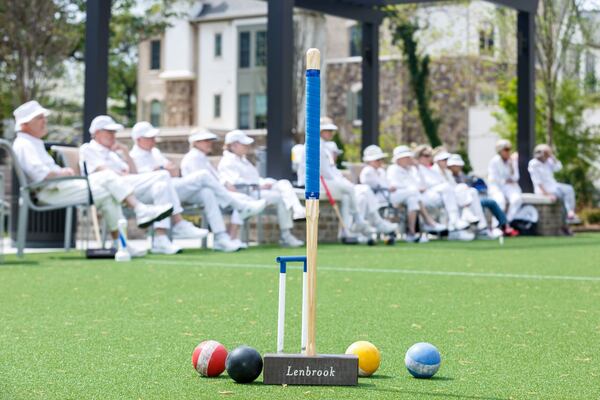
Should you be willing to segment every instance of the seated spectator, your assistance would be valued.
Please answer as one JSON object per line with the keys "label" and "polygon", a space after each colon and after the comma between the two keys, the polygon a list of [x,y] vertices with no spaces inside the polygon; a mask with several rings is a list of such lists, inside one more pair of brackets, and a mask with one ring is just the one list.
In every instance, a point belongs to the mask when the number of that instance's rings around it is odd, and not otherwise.
{"label": "seated spectator", "polygon": [[519,185],[519,173],[516,156],[511,156],[511,151],[512,147],[510,142],[502,139],[496,143],[496,150],[497,154],[490,161],[488,167],[488,184],[489,196],[498,203],[502,210],[506,210],[508,204],[507,217],[509,223],[514,219],[517,212],[521,207],[523,203],[521,189]]}
{"label": "seated spectator", "polygon": [[[501,234],[513,237],[518,236],[519,232],[511,227],[507,220],[506,215],[495,200],[487,197],[487,185],[483,191],[479,188],[476,189],[479,195],[479,199],[482,207],[488,209],[496,219],[498,222],[498,226],[501,231]],[[448,158],[447,165],[448,169],[450,170],[454,179],[457,184],[469,184],[468,180],[463,172],[464,162],[462,158],[459,154],[453,154]],[[499,228],[493,228],[490,234],[490,237],[494,238],[499,236],[499,233],[495,230]],[[478,179],[479,182],[484,184],[483,180]]]}
{"label": "seated spectator", "polygon": [[218,170],[223,181],[227,184],[234,186],[238,184],[253,185],[259,185],[260,198],[265,199],[268,205],[275,205],[277,209],[278,221],[281,233],[280,238],[280,245],[287,247],[298,247],[303,246],[304,242],[296,238],[291,231],[293,227],[293,219],[305,219],[305,209],[301,204],[289,180],[278,180],[271,178],[261,178],[257,169],[246,157],[251,144],[255,141],[240,130],[235,130],[228,133],[225,138],[225,148]]}
{"label": "seated spectator", "polygon": [[414,152],[417,161],[417,165],[413,172],[415,178],[418,182],[424,205],[428,208],[431,207],[437,208],[443,206],[448,216],[448,228],[450,240],[463,240],[468,241],[474,239],[474,234],[466,230],[470,226],[470,222],[461,219],[458,203],[454,190],[444,178],[438,173],[432,169],[432,158],[433,156],[431,147],[426,145],[421,145],[416,148]]}
{"label": "seated spectator", "polygon": [[575,211],[575,191],[571,185],[557,182],[554,176],[554,174],[562,169],[562,164],[554,155],[551,147],[546,144],[538,144],[534,150],[534,157],[529,163],[528,168],[534,187],[535,193],[541,194],[548,197],[554,201],[558,199],[563,203],[566,213],[567,222],[574,223],[578,221]]}
{"label": "seated spectator", "polygon": [[[266,205],[265,199],[255,200],[245,194],[241,193],[232,185],[228,185],[223,183],[217,169],[213,166],[208,157],[213,152],[213,145],[217,138],[215,134],[206,130],[201,129],[192,133],[188,139],[191,147],[189,152],[184,156],[181,162],[181,173],[184,178],[194,174],[198,171],[207,171],[216,179],[223,188],[227,190],[227,194],[223,194],[217,198],[219,207],[224,208],[231,206],[233,210],[230,225],[227,234],[238,248],[247,248],[247,244],[238,239],[239,228],[243,223],[244,220],[263,211]],[[218,233],[221,228],[217,228]]]}
{"label": "seated spectator", "polygon": [[[123,129],[122,125],[116,123],[111,117],[103,115],[94,118],[90,126],[89,131],[93,139],[80,147],[80,163],[86,163],[91,176],[105,170],[111,170],[120,176],[123,181],[132,186],[136,196],[143,201],[159,204],[169,203],[173,205],[173,214],[171,218],[173,223],[172,232],[173,238],[203,238],[208,234],[207,230],[198,228],[182,218],[181,213],[183,209],[172,182],[170,173],[165,170],[159,170],[138,174],[134,163],[126,146],[116,141],[116,132]],[[155,230],[151,251],[158,254],[174,254],[180,252],[181,248],[173,243],[166,234],[171,222],[168,217],[154,224]]]}
{"label": "seated spectator", "polygon": [[[26,176],[33,183],[38,183],[56,178],[74,176],[75,172],[70,168],[60,168],[46,152],[42,138],[47,135],[46,117],[50,112],[39,105],[38,101],[30,101],[15,109],[14,114],[18,131],[13,146],[16,157]],[[109,169],[89,176],[89,186],[92,192],[94,203],[104,218],[113,239],[113,244],[117,248],[118,234],[118,221],[122,216],[121,204],[125,204],[135,210],[137,224],[141,227],[149,226],[152,222],[168,217],[172,212],[173,206],[169,202],[150,206],[138,201],[133,192],[133,188],[118,175]],[[84,180],[66,180],[47,184],[36,193],[39,202],[50,205],[63,203],[68,200],[80,202],[85,202],[89,197],[88,186]],[[145,250],[137,249],[130,244],[126,247],[132,256],[137,257],[147,254]]]}
{"label": "seated spectator", "polygon": [[454,188],[458,204],[462,211],[461,218],[473,224],[477,224],[477,238],[487,239],[496,238],[496,233],[488,229],[487,221],[476,189],[471,187],[464,183],[457,183],[452,173],[448,168],[447,164],[451,154],[446,151],[445,148],[440,147],[434,151],[434,165],[432,169],[437,172],[445,179],[448,184]]}
{"label": "seated spectator", "polygon": [[[399,146],[394,149],[393,154],[392,163],[387,169],[385,182],[388,186],[389,196],[389,202],[394,206],[404,205],[407,209],[408,215],[407,228],[407,232],[406,242],[427,242],[427,236],[418,237],[416,233],[416,228],[417,218],[420,213],[424,220],[424,231],[432,233],[438,233],[447,229],[442,225],[437,223],[430,215],[423,204],[422,195],[419,189],[419,182],[415,177],[414,171],[415,165],[413,154],[407,146]],[[373,174],[368,171],[364,179],[367,182],[375,183],[374,177],[368,177]],[[384,184],[381,178],[377,178],[378,186]],[[381,176],[380,171],[376,174]]]}
{"label": "seated spectator", "polygon": [[265,204],[264,200],[245,202],[238,202],[210,171],[205,169],[198,169],[181,178],[179,168],[167,159],[156,146],[156,137],[159,133],[158,129],[146,121],[135,124],[132,130],[132,138],[135,144],[130,152],[130,156],[134,160],[138,174],[166,169],[171,174],[174,187],[181,202],[202,205],[209,225],[215,236],[214,245],[214,250],[226,252],[232,252],[240,249],[240,245],[232,241],[226,231],[220,205],[226,207],[234,203],[245,217],[255,215],[264,209]]}

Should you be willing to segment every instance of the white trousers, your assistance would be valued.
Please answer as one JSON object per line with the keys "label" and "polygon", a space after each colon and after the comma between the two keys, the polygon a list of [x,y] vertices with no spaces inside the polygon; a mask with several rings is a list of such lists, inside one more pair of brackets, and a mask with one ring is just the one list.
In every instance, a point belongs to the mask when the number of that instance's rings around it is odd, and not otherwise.
{"label": "white trousers", "polygon": [[[574,212],[576,204],[575,193],[574,189],[573,189],[572,185],[561,183],[556,183],[556,187],[552,192],[557,198],[563,202],[564,207],[567,212]],[[536,187],[536,193],[541,193],[537,189]]]}
{"label": "white trousers", "polygon": [[398,189],[390,193],[390,200],[394,206],[403,205],[407,206],[407,211],[412,212],[420,210],[419,202],[420,202],[422,197],[417,189]]}
{"label": "white trousers", "polygon": [[385,203],[382,204],[379,198],[373,191],[370,186],[362,184],[356,184],[354,187],[359,213],[363,218],[373,224],[377,224],[381,222],[382,218],[379,213],[379,209],[387,204]]}
{"label": "white trousers", "polygon": [[181,202],[193,204],[199,204],[203,206],[205,215],[213,233],[218,234],[226,231],[221,209],[230,206],[236,210],[243,208],[245,204],[242,197],[232,195],[233,192],[228,191],[211,173],[205,170],[201,170],[180,178],[172,178],[174,187]]}
{"label": "white trousers", "polygon": [[470,187],[465,184],[458,184],[455,188],[455,192],[458,204],[460,208],[468,208],[472,214],[479,218],[478,228],[483,229],[487,228],[487,222],[485,214],[481,205],[478,191],[474,188]]}
{"label": "white trousers", "polygon": [[303,208],[291,184],[288,180],[277,180],[270,178],[261,179],[259,183],[260,185],[271,184],[271,189],[260,189],[260,198],[266,200],[267,205],[275,205],[277,208],[278,223],[281,231],[290,230],[293,226],[293,210],[299,208],[297,207]]}
{"label": "white trousers", "polygon": [[[173,204],[173,214],[178,214],[182,212],[181,204],[170,175],[166,170],[162,170],[139,174],[133,174],[122,176],[125,182],[133,187],[135,196],[141,201],[145,203],[151,203],[155,205],[169,203]],[[166,218],[154,224],[155,229],[168,229],[170,226],[170,218]]]}
{"label": "white trousers", "polygon": [[[109,230],[114,232],[118,227],[118,221],[122,214],[122,210],[121,205],[125,198],[133,193],[133,187],[127,183],[121,176],[110,170],[103,170],[89,175],[90,187],[93,195],[94,203],[105,219]],[[82,180],[74,180],[61,182],[50,188],[46,188],[38,193],[38,198],[42,203],[49,204],[56,204],[63,203],[67,200],[78,202],[85,202],[89,195],[86,182]]]}
{"label": "white trousers", "polygon": [[421,194],[421,198],[425,207],[428,208],[444,208],[448,215],[450,223],[455,223],[459,218],[459,210],[454,188],[447,184],[441,184],[426,190],[426,191]]}
{"label": "white trousers", "polygon": [[516,214],[523,204],[521,187],[515,183],[501,185],[493,184],[489,185],[488,192],[488,196],[497,202],[502,210],[506,210],[507,204],[508,202],[508,209],[506,212],[507,219],[509,222],[513,220]]}
{"label": "white trousers", "polygon": [[[339,199],[341,203],[340,206],[340,212],[345,225],[349,229],[353,223],[353,216],[360,216],[357,199],[353,184],[345,178],[341,179],[325,179],[325,182],[334,199]],[[326,191],[321,183],[320,191],[321,195],[326,195]]]}

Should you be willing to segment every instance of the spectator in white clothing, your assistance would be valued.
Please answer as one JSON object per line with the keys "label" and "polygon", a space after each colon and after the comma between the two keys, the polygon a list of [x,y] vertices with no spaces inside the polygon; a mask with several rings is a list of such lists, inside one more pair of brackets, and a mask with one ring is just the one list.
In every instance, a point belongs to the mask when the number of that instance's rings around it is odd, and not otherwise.
{"label": "spectator in white clothing", "polygon": [[167,202],[173,204],[173,214],[171,219],[166,218],[154,224],[155,234],[152,243],[152,252],[162,254],[174,254],[180,252],[181,248],[173,243],[167,235],[167,230],[172,222],[172,238],[204,238],[208,232],[203,229],[199,229],[189,222],[184,220],[181,215],[182,209],[179,198],[173,186],[170,173],[166,170],[158,170],[139,174],[126,146],[116,141],[116,132],[122,129],[122,125],[118,124],[109,116],[98,116],[92,121],[89,131],[93,138],[90,143],[83,144],[80,149],[80,162],[87,164],[88,172],[92,175],[104,170],[111,170],[122,177],[125,182],[132,186],[137,197],[143,201],[159,204]]}
{"label": "spectator in white clothing", "polygon": [[[75,172],[70,168],[60,168],[46,151],[42,138],[47,135],[46,117],[50,112],[39,105],[38,101],[30,101],[15,109],[14,114],[18,131],[13,146],[16,157],[28,180],[34,183],[49,181],[37,194],[38,201],[45,204],[61,204],[68,200],[84,202],[89,198],[88,186],[84,180],[66,180],[51,182],[55,178],[75,176]],[[138,226],[146,227],[156,220],[163,218],[171,213],[173,208],[171,204],[163,204],[155,206],[148,206],[137,200],[133,192],[133,188],[112,171],[107,170],[89,177],[89,186],[91,190],[94,203],[106,221],[107,227],[111,233],[116,248],[118,237],[118,220],[122,217],[121,204],[125,204],[134,209]],[[145,254],[146,250],[139,250],[128,244],[128,250],[132,256],[141,256]]]}
{"label": "spectator in white clothing", "polygon": [[130,152],[130,156],[134,161],[138,172],[143,173],[165,169],[171,173],[173,184],[181,202],[191,204],[198,204],[202,205],[209,225],[215,236],[213,249],[218,251],[231,252],[239,250],[241,245],[232,241],[226,231],[220,206],[226,207],[233,203],[247,216],[255,215],[264,209],[264,201],[259,201],[240,204],[232,197],[230,193],[221,183],[216,176],[206,169],[198,169],[188,173],[182,178],[178,167],[166,158],[156,146],[156,137],[159,133],[158,129],[153,127],[150,123],[143,121],[135,124],[132,130],[132,138],[135,144]]}
{"label": "spectator in white clothing", "polygon": [[507,140],[502,139],[497,142],[495,147],[497,153],[490,161],[488,167],[488,193],[491,198],[494,199],[503,210],[507,210],[506,214],[509,223],[513,220],[518,211],[521,207],[523,202],[522,197],[522,191],[519,185],[519,172],[517,164],[518,160],[516,155],[512,156],[511,153],[512,147],[511,143]]}
{"label": "spectator in white clothing", "polygon": [[298,247],[303,246],[304,242],[296,238],[291,231],[293,227],[293,219],[305,219],[305,209],[301,204],[289,180],[278,180],[271,178],[261,178],[257,169],[246,157],[254,140],[240,130],[235,130],[227,133],[225,140],[225,149],[218,168],[221,178],[228,185],[255,185],[259,188],[251,194],[259,194],[261,198],[266,200],[267,204],[276,206],[280,231],[280,245],[287,247]]}
{"label": "spectator in white clothing", "polygon": [[534,187],[535,193],[541,194],[548,197],[554,201],[559,200],[563,203],[566,213],[567,222],[577,222],[577,217],[575,213],[575,191],[571,185],[557,182],[554,176],[554,174],[562,169],[562,163],[555,157],[551,147],[546,144],[538,144],[534,150],[534,158],[528,163],[528,168]]}

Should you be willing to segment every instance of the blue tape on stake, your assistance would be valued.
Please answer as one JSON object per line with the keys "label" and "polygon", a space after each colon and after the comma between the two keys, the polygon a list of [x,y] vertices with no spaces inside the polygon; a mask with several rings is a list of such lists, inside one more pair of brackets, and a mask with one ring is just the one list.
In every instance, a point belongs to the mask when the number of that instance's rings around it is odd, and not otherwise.
{"label": "blue tape on stake", "polygon": [[306,138],[305,142],[306,156],[305,199],[319,199],[319,190],[320,184],[319,180],[320,172],[320,70],[306,70]]}

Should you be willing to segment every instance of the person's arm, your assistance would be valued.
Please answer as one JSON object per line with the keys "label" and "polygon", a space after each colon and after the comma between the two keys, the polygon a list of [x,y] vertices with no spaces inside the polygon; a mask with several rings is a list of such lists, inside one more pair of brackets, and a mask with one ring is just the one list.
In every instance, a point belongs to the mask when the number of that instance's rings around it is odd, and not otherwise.
{"label": "person's arm", "polygon": [[50,171],[43,180],[46,180],[54,178],[63,177],[74,176],[75,174],[72,168],[59,168],[61,169]]}
{"label": "person's arm", "polygon": [[138,173],[135,163],[131,156],[129,154],[129,150],[127,146],[121,143],[115,142],[111,150],[118,154],[123,161],[127,164],[128,170],[129,173],[134,174]]}

